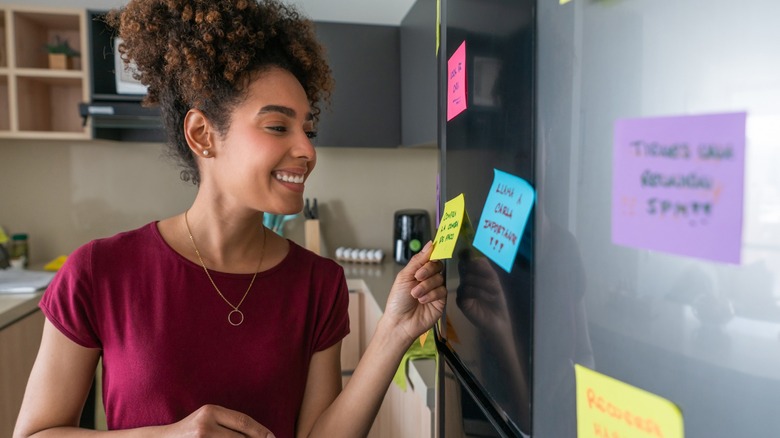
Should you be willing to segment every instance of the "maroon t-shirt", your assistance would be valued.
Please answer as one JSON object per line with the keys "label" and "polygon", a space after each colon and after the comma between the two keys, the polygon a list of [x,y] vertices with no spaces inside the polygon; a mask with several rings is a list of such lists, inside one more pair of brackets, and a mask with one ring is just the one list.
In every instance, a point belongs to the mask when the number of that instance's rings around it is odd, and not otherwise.
{"label": "maroon t-shirt", "polygon": [[[172,249],[162,238],[154,222],[139,229],[93,241],[76,250],[57,274],[43,296],[40,307],[50,322],[80,346],[103,349],[103,393],[108,428],[113,429],[169,424],[180,420],[205,404],[214,404],[241,411],[267,427],[278,437],[293,437],[312,355],[335,344],[349,332],[348,295],[343,269],[333,261],[316,255],[292,242],[288,256],[272,269],[259,273],[251,290],[240,308],[245,317],[243,324],[233,327],[227,319],[230,308],[216,292],[200,265],[190,262]],[[234,305],[239,302],[251,280],[252,274],[232,274],[209,271],[219,288]]]}

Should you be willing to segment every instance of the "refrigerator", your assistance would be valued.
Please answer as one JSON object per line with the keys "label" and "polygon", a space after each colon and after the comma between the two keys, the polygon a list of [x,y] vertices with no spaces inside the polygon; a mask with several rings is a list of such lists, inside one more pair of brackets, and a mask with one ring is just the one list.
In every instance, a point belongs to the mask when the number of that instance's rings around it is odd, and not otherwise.
{"label": "refrigerator", "polygon": [[[780,187],[780,53],[775,46],[780,39],[780,3],[769,0],[730,2],[722,0],[440,0],[439,90],[440,208],[462,193],[470,227],[461,228],[456,248],[445,264],[449,300],[435,336],[439,353],[439,437],[491,436],[556,438],[659,436],[635,427],[631,434],[610,428],[605,409],[603,425],[592,418],[595,402],[585,395],[583,369],[617,382],[624,394],[648,394],[669,405],[674,427],[662,435],[698,438],[777,435],[780,430]],[[526,221],[516,223],[512,257],[502,259],[493,248],[475,245],[480,233],[507,236],[491,219],[500,212],[495,200],[500,174],[528,184],[534,200]],[[650,407],[647,418],[659,413]]]}

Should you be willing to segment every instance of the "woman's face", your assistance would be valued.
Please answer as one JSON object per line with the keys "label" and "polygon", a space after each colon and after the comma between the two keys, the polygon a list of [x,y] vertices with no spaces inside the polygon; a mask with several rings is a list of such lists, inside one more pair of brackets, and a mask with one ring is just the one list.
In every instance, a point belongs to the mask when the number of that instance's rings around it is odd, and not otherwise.
{"label": "woman's face", "polygon": [[256,75],[248,87],[246,98],[232,112],[229,130],[218,142],[213,159],[206,160],[210,165],[203,182],[215,183],[224,201],[239,204],[235,206],[276,214],[290,214],[302,211],[304,184],[316,164],[316,153],[311,140],[316,133],[310,106],[305,91],[297,79],[289,72],[280,68],[272,68]]}

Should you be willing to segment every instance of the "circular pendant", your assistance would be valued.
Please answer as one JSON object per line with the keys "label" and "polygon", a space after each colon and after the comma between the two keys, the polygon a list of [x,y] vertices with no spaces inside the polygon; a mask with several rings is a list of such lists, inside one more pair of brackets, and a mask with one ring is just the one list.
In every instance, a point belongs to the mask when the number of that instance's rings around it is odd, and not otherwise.
{"label": "circular pendant", "polygon": [[[242,324],[244,320],[244,316],[242,312],[237,309],[233,309],[228,315],[228,321],[231,325],[236,326],[238,326]],[[233,314],[238,314],[237,320],[238,321],[234,322]]]}

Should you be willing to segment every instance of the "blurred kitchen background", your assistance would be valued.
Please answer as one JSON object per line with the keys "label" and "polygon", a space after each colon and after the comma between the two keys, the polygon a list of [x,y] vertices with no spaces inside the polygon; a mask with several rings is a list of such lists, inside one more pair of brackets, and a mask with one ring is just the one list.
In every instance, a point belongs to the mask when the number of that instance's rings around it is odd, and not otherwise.
{"label": "blurred kitchen background", "polygon": [[[0,143],[0,223],[8,233],[28,233],[32,266],[41,265],[60,255],[66,255],[88,240],[113,234],[182,212],[193,200],[196,188],[179,180],[179,170],[173,161],[165,156],[160,143],[93,139],[79,140],[1,138]],[[439,155],[435,143],[435,128],[430,124],[429,141],[402,146],[400,127],[401,110],[389,107],[387,117],[395,119],[397,139],[377,138],[374,145],[370,135],[344,147],[338,140],[326,139],[327,145],[318,146],[318,164],[313,176],[307,181],[305,197],[318,199],[324,254],[331,256],[338,246],[381,249],[391,255],[394,211],[408,208],[426,209],[435,219],[436,187]],[[410,0],[393,2],[359,1],[322,2],[317,0],[292,1],[315,21],[356,23],[390,29],[398,28],[414,2]],[[124,3],[116,0],[85,0],[62,2],[58,0],[30,0],[24,6],[61,7],[106,10]],[[283,226],[285,235],[303,245],[303,214]],[[425,45],[430,67],[435,66],[433,28],[429,26],[430,36]],[[430,74],[431,122],[435,116],[435,68]],[[336,103],[334,111],[344,115],[345,105]],[[334,71],[351,67],[342,63]],[[352,105],[351,112],[363,110]],[[394,94],[401,95],[397,84]]]}

